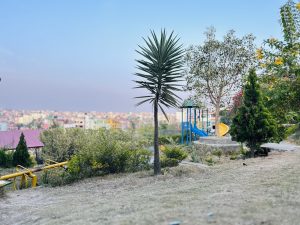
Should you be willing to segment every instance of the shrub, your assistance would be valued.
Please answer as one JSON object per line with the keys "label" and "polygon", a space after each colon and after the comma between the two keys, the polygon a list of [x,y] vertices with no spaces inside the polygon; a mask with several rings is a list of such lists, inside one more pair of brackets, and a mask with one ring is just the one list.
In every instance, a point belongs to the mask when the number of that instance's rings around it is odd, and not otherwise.
{"label": "shrub", "polygon": [[166,145],[162,150],[163,154],[161,157],[161,166],[162,168],[167,167],[171,167],[176,166],[184,159],[189,155],[183,150],[181,146],[177,145]]}
{"label": "shrub", "polygon": [[49,186],[48,185],[52,187],[65,185],[70,183],[74,181],[75,179],[72,175],[61,169],[56,169],[58,170],[49,170],[43,171],[42,178],[42,183],[47,186]]}
{"label": "shrub", "polygon": [[214,163],[213,159],[209,154],[207,157],[206,155],[205,162],[209,165],[213,165]]}
{"label": "shrub", "polygon": [[[80,141],[75,142],[71,140],[67,146],[76,146],[68,162],[68,167],[67,172],[68,176],[63,173],[59,176],[51,175],[56,181],[51,183],[63,183],[60,179],[68,179],[72,181],[82,178],[112,173],[131,172],[148,169],[150,168],[149,162],[152,155],[148,150],[144,150],[144,146],[145,141],[140,139],[136,140],[133,134],[119,130],[109,130],[102,129],[98,130],[87,130],[78,134],[80,139]],[[66,155],[66,149],[70,149],[67,147],[61,154],[55,150],[55,156],[61,156]],[[51,153],[51,145],[47,149],[48,153]],[[71,143],[77,143],[75,145]]]}
{"label": "shrub", "polygon": [[210,147],[205,145],[192,145],[188,147],[188,151],[191,156],[192,162],[199,162],[204,163],[207,156],[208,155],[213,151],[213,148]]}
{"label": "shrub", "polygon": [[93,134],[92,136],[86,137],[86,144],[76,152],[76,153],[71,159],[68,164],[68,172],[73,176],[80,178],[106,174],[110,173],[133,172],[150,168],[149,162],[152,154],[149,151],[142,148],[142,144],[137,141],[133,141],[131,137],[126,132],[120,131],[100,130]]}
{"label": "shrub", "polygon": [[43,158],[50,159],[59,162],[65,161],[70,159],[73,154],[85,145],[85,135],[87,131],[77,128],[66,129],[60,128],[56,128],[43,131],[40,138],[44,145],[42,152]]}
{"label": "shrub", "polygon": [[[5,196],[5,192],[3,187],[1,188],[0,186],[0,198],[3,198]],[[0,175],[1,177],[1,173]]]}
{"label": "shrub", "polygon": [[181,136],[180,134],[174,134],[176,135],[172,135],[160,136],[159,139],[159,141],[158,139],[160,145],[171,144],[179,144]]}
{"label": "shrub", "polygon": [[199,156],[196,152],[197,151],[193,151],[190,153],[191,159],[191,161],[197,163],[201,162],[201,158]]}
{"label": "shrub", "polygon": [[0,149],[0,167],[11,167],[12,165],[12,154],[11,152],[7,152],[3,149]]}
{"label": "shrub", "polygon": [[160,158],[161,166],[162,168],[169,167],[173,167],[178,166],[180,161],[178,159],[174,158],[169,158],[165,156],[163,156]]}
{"label": "shrub", "polygon": [[221,149],[215,149],[211,152],[213,153],[211,154],[217,156],[220,160],[220,156],[221,157],[223,152],[222,151]]}
{"label": "shrub", "polygon": [[134,150],[130,151],[130,157],[129,159],[127,171],[132,172],[134,172],[142,170],[146,170],[150,169],[150,164],[149,164],[152,154],[149,150],[141,149],[143,150]]}
{"label": "shrub", "polygon": [[168,158],[171,158],[176,159],[180,161],[181,161],[187,157],[188,155],[182,148],[181,146],[177,145],[166,145],[163,151],[164,155]]}
{"label": "shrub", "polygon": [[234,152],[231,152],[229,156],[230,160],[236,160],[238,156],[238,153]]}
{"label": "shrub", "polygon": [[125,172],[126,166],[130,157],[130,151],[127,149],[124,150],[122,146],[118,143],[114,144],[116,145],[111,146],[111,148],[105,148],[97,154],[95,158],[96,162],[97,163],[101,165],[101,170],[102,170],[107,173],[116,173]]}
{"label": "shrub", "polygon": [[4,152],[6,153],[6,167],[12,167],[13,165],[13,151],[8,151]]}

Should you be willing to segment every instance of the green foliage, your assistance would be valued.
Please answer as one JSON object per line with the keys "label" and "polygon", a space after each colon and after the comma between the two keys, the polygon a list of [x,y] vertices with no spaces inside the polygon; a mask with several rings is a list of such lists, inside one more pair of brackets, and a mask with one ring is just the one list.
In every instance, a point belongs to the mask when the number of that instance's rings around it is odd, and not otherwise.
{"label": "green foliage", "polygon": [[45,144],[44,155],[58,161],[63,161],[69,159],[67,172],[69,176],[63,174],[57,177],[52,175],[59,182],[64,178],[72,180],[111,173],[129,172],[133,172],[141,170],[145,170],[150,168],[149,162],[152,155],[150,151],[144,149],[149,143],[143,139],[137,138],[133,132],[126,132],[118,129],[108,130],[105,129],[95,130],[66,129],[56,128],[43,133],[42,138]]}
{"label": "green foliage", "polygon": [[153,30],[151,32],[151,36],[144,40],[146,44],[146,47],[139,46],[140,49],[135,51],[144,58],[137,60],[139,72],[138,71],[135,75],[142,80],[134,80],[138,84],[136,88],[140,88],[148,90],[150,95],[136,97],[145,99],[136,105],[140,105],[146,102],[153,103],[157,103],[164,114],[168,118],[161,106],[172,107],[177,107],[178,105],[177,99],[179,98],[174,91],[182,91],[178,87],[182,73],[182,69],[183,63],[182,59],[184,51],[182,45],[178,45],[179,38],[173,35],[173,31],[168,37],[165,30],[161,30],[161,34],[159,39]]}
{"label": "green foliage", "polygon": [[13,164],[16,165],[21,165],[25,167],[29,167],[33,164],[32,163],[28,150],[25,138],[23,133],[21,133],[20,139],[15,151],[14,150],[13,157]]}
{"label": "green foliage", "polygon": [[144,149],[143,142],[141,143],[133,138],[130,133],[117,130],[100,130],[96,132],[89,132],[89,135],[84,135],[85,145],[79,148],[68,163],[68,171],[72,176],[77,178],[94,176],[111,173],[132,172],[148,169],[150,168],[149,162],[152,155],[150,151]]}
{"label": "green foliage", "polygon": [[171,144],[179,144],[181,136],[180,134],[176,134],[174,135],[170,135],[160,136],[158,140],[158,141],[160,145]]}
{"label": "green foliage", "polygon": [[162,149],[163,154],[161,157],[161,165],[163,168],[166,167],[171,167],[176,166],[183,160],[188,156],[187,152],[183,150],[182,146],[178,145],[166,145],[165,147],[164,145],[163,151]]}
{"label": "green foliage", "polygon": [[0,149],[0,167],[12,167],[13,165],[13,153],[11,151],[3,150],[5,149]]}
{"label": "green foliage", "polygon": [[164,149],[162,150],[164,154],[167,158],[171,158],[176,159],[179,161],[181,161],[185,159],[188,155],[186,151],[183,150],[182,146],[178,145],[166,145]]}
{"label": "green foliage", "polygon": [[139,150],[134,150],[130,151],[130,155],[126,170],[129,172],[133,172],[150,169],[150,165],[149,163],[152,155],[150,151],[149,150],[141,149],[142,150],[137,149]]}
{"label": "green foliage", "polygon": [[[296,7],[296,3],[290,0],[280,8],[281,26],[283,34],[283,40],[278,40],[274,38],[270,38],[265,41],[264,49],[262,48],[257,51],[261,69],[263,73],[262,85],[266,106],[273,115],[279,124],[289,124],[298,123],[300,120],[300,64],[300,12]],[[281,127],[279,130],[281,134],[282,138],[286,138],[287,135],[285,127]]]}
{"label": "green foliage", "polygon": [[199,162],[203,163],[207,162],[205,160],[208,155],[211,155],[211,152],[215,149],[205,145],[192,145],[187,148],[187,149],[191,157],[192,162],[199,163]]}
{"label": "green foliage", "polygon": [[72,182],[77,179],[74,177],[69,173],[61,169],[58,169],[54,170],[49,170],[43,171],[41,179],[43,185],[54,187],[56,186],[60,186],[72,183]]}
{"label": "green foliage", "polygon": [[168,119],[167,115],[162,107],[178,107],[178,102],[179,96],[174,93],[177,91],[181,91],[179,82],[183,76],[182,72],[183,62],[182,58],[184,51],[181,45],[178,45],[179,38],[173,35],[173,31],[168,37],[165,30],[161,30],[161,34],[159,39],[153,30],[151,32],[151,36],[144,40],[147,47],[139,46],[139,50],[135,51],[143,58],[137,60],[137,69],[140,71],[135,74],[139,80],[133,81],[137,84],[136,88],[140,88],[145,89],[148,93],[148,95],[136,97],[143,100],[137,104],[137,106],[147,102],[153,104],[154,118],[154,170],[154,174],[158,174],[161,172],[160,165],[158,138],[158,108],[162,111],[166,118]]}
{"label": "green foliage", "polygon": [[169,167],[174,167],[179,165],[179,161],[177,159],[173,158],[169,158],[165,156],[161,156],[160,160],[161,162],[161,166],[162,168]]}
{"label": "green foliage", "polygon": [[236,160],[238,156],[238,153],[234,152],[231,152],[229,156],[230,160]]}
{"label": "green foliage", "polygon": [[240,149],[240,154],[242,157],[242,158],[246,159],[244,158],[249,158],[251,156],[251,152],[247,149],[243,147],[243,144],[241,144]]}
{"label": "green foliage", "polygon": [[145,125],[144,125],[140,127],[136,130],[136,134],[137,134],[139,139],[144,139],[145,143],[146,141],[148,146],[153,146],[153,138],[154,128],[152,124],[147,124]]}
{"label": "green foliage", "polygon": [[261,144],[266,142],[276,137],[277,133],[277,129],[275,121],[272,116],[269,112],[265,107],[262,100],[258,82],[257,81],[257,77],[255,71],[251,70],[246,83],[244,87],[243,98],[243,105],[239,108],[237,113],[233,119],[233,122],[230,129],[230,133],[233,139],[239,142],[245,143],[249,147],[253,158],[254,152],[259,149]]}
{"label": "green foliage", "polygon": [[295,131],[295,133],[288,138],[289,141],[296,144],[300,145],[300,126],[299,124]]}
{"label": "green foliage", "polygon": [[50,159],[59,162],[65,161],[69,160],[74,153],[79,149],[84,147],[86,143],[85,142],[85,137],[90,131],[85,130],[77,128],[66,129],[62,128],[54,128],[52,129],[46,130],[41,133],[41,141],[43,142],[44,146],[42,151],[44,159]]}
{"label": "green foliage", "polygon": [[213,159],[209,154],[207,157],[206,155],[205,162],[209,165],[213,165],[215,163]]}
{"label": "green foliage", "polygon": [[221,149],[215,149],[212,151],[212,155],[216,155],[215,156],[219,157],[220,160],[220,156],[221,157],[223,153]]}
{"label": "green foliage", "polygon": [[191,157],[191,161],[197,163],[201,162],[202,161],[200,157],[199,158],[199,154],[195,151],[191,151],[190,155]]}

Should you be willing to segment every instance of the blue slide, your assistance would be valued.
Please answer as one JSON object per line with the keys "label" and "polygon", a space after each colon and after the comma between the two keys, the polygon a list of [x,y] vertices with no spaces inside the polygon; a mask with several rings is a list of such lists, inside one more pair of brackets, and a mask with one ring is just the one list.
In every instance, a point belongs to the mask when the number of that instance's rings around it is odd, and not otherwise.
{"label": "blue slide", "polygon": [[208,134],[202,130],[200,128],[199,130],[197,126],[191,126],[191,131],[197,135],[201,137],[202,137],[208,136]]}

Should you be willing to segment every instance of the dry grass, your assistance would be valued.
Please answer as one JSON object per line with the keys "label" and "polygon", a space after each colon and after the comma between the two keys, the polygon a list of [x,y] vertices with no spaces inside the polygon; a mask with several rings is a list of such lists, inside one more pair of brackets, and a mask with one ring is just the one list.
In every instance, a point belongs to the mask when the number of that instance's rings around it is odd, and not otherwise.
{"label": "dry grass", "polygon": [[299,212],[300,204],[300,153],[289,153],[272,153],[269,157],[245,160],[247,166],[242,165],[243,161],[239,160],[217,165],[210,167],[200,167],[192,165],[184,165],[164,171],[164,175],[153,177],[150,172],[143,172],[132,174],[108,176],[104,178],[93,178],[84,180],[68,186],[53,188],[39,188],[35,190],[29,189],[16,192],[8,192],[6,198],[0,200],[0,218],[1,224],[94,224],[147,225],[168,224],[172,221],[179,220],[184,224],[238,224],[242,225],[259,224],[290,224],[299,224],[300,218]]}

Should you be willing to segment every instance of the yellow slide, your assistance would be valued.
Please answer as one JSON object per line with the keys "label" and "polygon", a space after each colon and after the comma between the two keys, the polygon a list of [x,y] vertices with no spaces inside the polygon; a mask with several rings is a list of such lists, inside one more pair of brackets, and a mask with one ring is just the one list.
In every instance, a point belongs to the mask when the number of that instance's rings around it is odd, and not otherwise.
{"label": "yellow slide", "polygon": [[228,127],[227,125],[223,123],[219,123],[218,126],[219,130],[219,134],[216,136],[224,136],[228,133],[229,129],[229,125]]}

